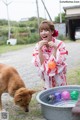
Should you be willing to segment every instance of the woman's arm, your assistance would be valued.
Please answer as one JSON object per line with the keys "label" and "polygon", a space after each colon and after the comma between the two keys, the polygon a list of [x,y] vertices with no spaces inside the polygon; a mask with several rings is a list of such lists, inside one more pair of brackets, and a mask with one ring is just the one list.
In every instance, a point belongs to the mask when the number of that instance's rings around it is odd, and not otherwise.
{"label": "woman's arm", "polygon": [[41,49],[39,49],[39,57],[41,65],[43,64],[45,59],[43,55],[43,53]]}
{"label": "woman's arm", "polygon": [[44,54],[43,56],[42,48],[44,45],[48,45],[48,42],[45,40],[41,40],[39,43],[38,52],[39,50],[39,57],[41,65],[44,63],[45,59]]}

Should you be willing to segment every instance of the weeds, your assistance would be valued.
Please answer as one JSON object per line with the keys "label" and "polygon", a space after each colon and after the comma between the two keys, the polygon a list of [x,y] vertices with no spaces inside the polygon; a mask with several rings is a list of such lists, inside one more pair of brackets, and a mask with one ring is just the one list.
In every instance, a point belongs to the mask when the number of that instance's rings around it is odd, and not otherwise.
{"label": "weeds", "polygon": [[[6,109],[9,113],[9,120],[45,120],[43,117],[41,110],[41,105],[37,102],[36,97],[37,93],[35,94],[34,95],[30,103],[29,109],[30,111],[28,113],[23,111],[21,108],[15,105],[14,104],[13,100],[10,100],[9,98],[8,105],[6,102],[8,101],[5,101],[4,108],[6,108]],[[67,76],[67,80],[69,85],[73,85],[73,84],[77,85],[75,84],[79,85],[80,83],[80,67],[73,69],[69,71],[68,70]],[[40,85],[40,87],[38,89],[42,87]]]}

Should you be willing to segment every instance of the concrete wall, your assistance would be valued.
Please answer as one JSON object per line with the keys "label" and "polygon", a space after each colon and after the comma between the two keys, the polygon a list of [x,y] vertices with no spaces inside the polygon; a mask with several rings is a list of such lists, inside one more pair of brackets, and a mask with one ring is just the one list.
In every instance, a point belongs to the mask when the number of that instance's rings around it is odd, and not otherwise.
{"label": "concrete wall", "polygon": [[56,23],[58,24],[54,24],[56,30],[58,30],[60,36],[61,35],[66,36],[66,24],[64,23],[60,23],[62,24]]}

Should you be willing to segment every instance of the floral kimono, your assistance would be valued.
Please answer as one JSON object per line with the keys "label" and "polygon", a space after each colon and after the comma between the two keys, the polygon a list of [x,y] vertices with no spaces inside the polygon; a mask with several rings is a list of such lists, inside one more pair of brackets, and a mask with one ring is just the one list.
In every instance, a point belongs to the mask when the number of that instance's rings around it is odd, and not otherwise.
{"label": "floral kimono", "polygon": [[[45,84],[44,88],[46,89],[51,88],[56,86],[60,86],[65,85],[67,84],[66,79],[66,66],[67,68],[66,60],[66,56],[68,53],[69,52],[65,49],[65,45],[64,42],[61,41],[56,39],[56,38],[53,37],[52,41],[57,45],[56,59],[55,57],[54,57],[52,53],[53,53],[54,49],[53,47],[48,47],[48,48],[45,46],[42,47],[42,51],[45,59],[44,63],[41,65],[39,57],[38,47],[39,43],[37,43],[33,52],[33,60],[32,58],[33,63],[37,69],[40,77],[44,80]],[[57,66],[53,69],[51,69],[48,67],[48,63],[51,61],[55,61],[56,65]]]}

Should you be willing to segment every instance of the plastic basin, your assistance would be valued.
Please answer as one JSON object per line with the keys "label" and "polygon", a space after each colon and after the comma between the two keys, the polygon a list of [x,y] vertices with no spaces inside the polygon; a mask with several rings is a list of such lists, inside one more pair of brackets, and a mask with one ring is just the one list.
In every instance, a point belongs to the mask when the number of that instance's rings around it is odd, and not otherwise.
{"label": "plastic basin", "polygon": [[[37,101],[41,104],[41,110],[44,118],[48,120],[80,120],[80,115],[78,116],[73,115],[71,111],[72,109],[72,107],[74,107],[77,101],[78,100],[70,100],[72,99],[63,101],[65,103],[60,105],[59,104],[60,103],[62,102],[60,102],[59,101],[57,106],[54,102],[50,103],[49,102],[47,99],[49,95],[50,95],[56,92],[61,92],[66,90],[70,92],[75,91],[73,90],[78,91],[79,94],[78,99],[80,99],[80,86],[78,85],[66,85],[68,86],[63,86],[47,89],[49,90],[44,90],[38,93],[36,99],[37,97]],[[72,104],[71,105],[67,105],[68,101],[69,103],[71,102]]]}

